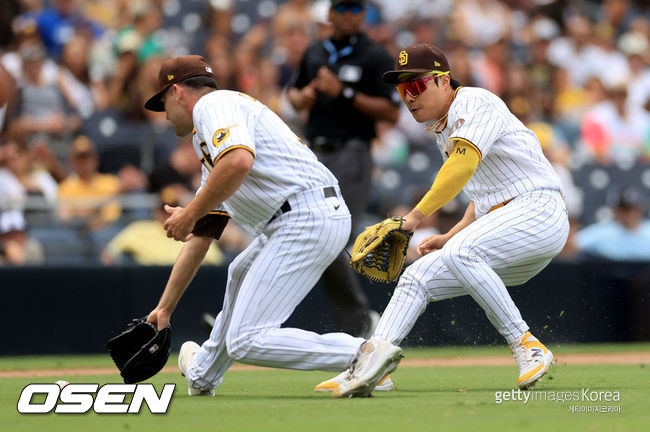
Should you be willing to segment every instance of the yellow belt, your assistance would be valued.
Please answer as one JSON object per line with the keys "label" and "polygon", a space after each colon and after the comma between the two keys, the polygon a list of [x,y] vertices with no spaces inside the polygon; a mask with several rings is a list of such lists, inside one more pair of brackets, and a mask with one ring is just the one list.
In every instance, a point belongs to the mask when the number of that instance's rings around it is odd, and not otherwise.
{"label": "yellow belt", "polygon": [[515,198],[511,198],[507,200],[490,208],[488,212],[488,213],[499,208],[504,206],[514,199]]}

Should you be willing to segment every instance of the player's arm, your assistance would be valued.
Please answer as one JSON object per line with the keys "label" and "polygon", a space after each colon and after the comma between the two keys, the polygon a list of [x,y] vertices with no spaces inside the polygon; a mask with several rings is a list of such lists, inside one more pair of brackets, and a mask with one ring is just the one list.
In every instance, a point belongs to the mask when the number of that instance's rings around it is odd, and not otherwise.
{"label": "player's arm", "polygon": [[175,309],[180,299],[194,277],[208,250],[212,242],[212,238],[206,237],[194,237],[187,241],[179,254],[173,267],[165,289],[157,306],[149,315],[147,321],[156,325],[159,330],[168,326],[171,314]]}
{"label": "player's arm", "polygon": [[456,140],[449,158],[442,166],[433,183],[432,187],[411,212],[404,217],[403,228],[407,230],[413,230],[424,218],[429,216],[456,197],[468,182],[474,173],[481,159],[481,155],[477,148],[467,141]]}
{"label": "player's arm", "polygon": [[168,236],[180,241],[186,241],[191,238],[190,234],[197,220],[219,205],[237,190],[249,173],[253,165],[254,157],[251,151],[244,147],[232,147],[229,151],[220,153],[203,187],[200,191],[185,208],[165,206],[165,209],[172,215],[163,223]]}
{"label": "player's arm", "polygon": [[463,218],[445,234],[429,236],[425,238],[418,244],[416,249],[419,256],[424,255],[436,250],[441,249],[446,243],[450,239],[456,234],[476,220],[475,215],[475,209],[474,202],[472,200],[467,207]]}

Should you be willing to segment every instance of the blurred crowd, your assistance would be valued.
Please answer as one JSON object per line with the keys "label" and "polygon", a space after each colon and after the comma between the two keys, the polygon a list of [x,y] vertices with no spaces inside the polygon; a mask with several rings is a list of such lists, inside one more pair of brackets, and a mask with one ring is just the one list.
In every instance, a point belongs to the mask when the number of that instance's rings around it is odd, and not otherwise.
{"label": "blurred crowd", "polygon": [[[305,50],[314,39],[327,37],[329,0],[2,0],[0,19],[0,265],[91,263],[161,265],[172,264],[179,245],[164,237],[162,203],[185,204],[200,182],[200,165],[189,139],[178,139],[162,113],[143,110],[143,102],[155,91],[159,64],[170,56],[201,53],[214,67],[220,88],[246,92],[274,110],[300,135],[304,119],[287,102],[286,91]],[[541,145],[563,181],[573,234],[561,259],[599,257],[620,260],[650,260],[650,226],[647,199],[650,189],[650,2],[626,0],[376,0],[367,3],[365,32],[396,57],[402,47],[415,42],[435,43],[448,54],[454,78],[467,86],[481,86],[502,97],[512,111],[537,134]],[[442,159],[421,126],[403,109],[396,124],[381,123],[372,149],[376,167],[368,221],[380,219],[414,203],[429,188]],[[246,246],[250,238],[232,223],[208,260],[215,265],[225,262]],[[443,231],[465,210],[461,197],[433,216],[419,235]]]}

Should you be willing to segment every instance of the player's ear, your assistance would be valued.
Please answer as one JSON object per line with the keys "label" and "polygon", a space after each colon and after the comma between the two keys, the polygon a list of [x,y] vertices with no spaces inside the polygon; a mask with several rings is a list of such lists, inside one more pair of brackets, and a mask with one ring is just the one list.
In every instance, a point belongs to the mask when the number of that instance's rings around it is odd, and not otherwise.
{"label": "player's ear", "polygon": [[178,84],[174,84],[170,87],[169,92],[171,97],[178,99],[183,96],[183,91],[182,87]]}

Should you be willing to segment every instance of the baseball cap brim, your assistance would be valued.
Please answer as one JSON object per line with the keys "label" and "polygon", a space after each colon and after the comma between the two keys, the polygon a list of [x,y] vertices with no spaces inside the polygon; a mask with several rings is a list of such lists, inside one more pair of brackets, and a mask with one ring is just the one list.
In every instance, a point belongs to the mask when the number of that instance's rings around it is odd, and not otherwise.
{"label": "baseball cap brim", "polygon": [[407,81],[420,75],[429,73],[432,71],[428,69],[410,69],[408,70],[394,70],[385,72],[382,76],[383,82],[387,84],[397,84],[401,82]]}
{"label": "baseball cap brim", "polygon": [[162,100],[162,96],[167,89],[172,85],[166,86],[161,90],[148,99],[144,105],[145,109],[156,112],[161,112],[165,111],[164,104]]}

